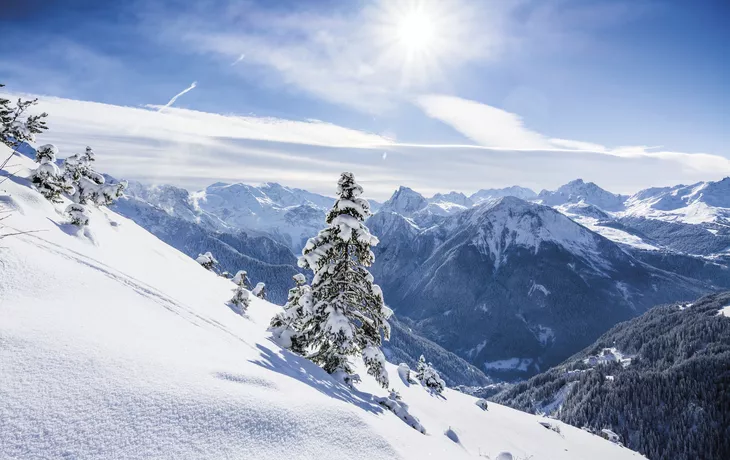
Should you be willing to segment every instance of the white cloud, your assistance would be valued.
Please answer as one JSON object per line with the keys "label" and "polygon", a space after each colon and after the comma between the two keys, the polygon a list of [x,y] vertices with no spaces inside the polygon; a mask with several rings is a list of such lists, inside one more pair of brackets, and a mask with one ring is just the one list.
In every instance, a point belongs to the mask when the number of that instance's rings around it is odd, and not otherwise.
{"label": "white cloud", "polygon": [[378,135],[315,120],[301,121],[264,117],[225,115],[164,106],[151,105],[147,108],[129,107],[52,97],[40,96],[37,109],[52,114],[50,135],[55,131],[84,135],[125,136],[164,141],[187,141],[199,144],[213,144],[220,139],[241,139],[336,147],[353,147],[378,143],[387,143],[391,141]]}
{"label": "white cloud", "polygon": [[599,144],[592,143],[572,140],[553,138],[548,141],[554,146],[574,150],[581,150],[588,151],[597,152],[601,153],[606,151],[605,147]]}
{"label": "white cloud", "polygon": [[[535,149],[516,149],[463,145],[404,144],[373,134],[319,121],[300,121],[207,113],[171,107],[162,113],[156,111],[157,106],[137,108],[41,96],[37,109],[49,112],[49,130],[38,139],[39,143],[56,143],[61,151],[60,158],[82,151],[87,144],[96,149],[99,169],[116,177],[177,185],[194,190],[218,181],[238,181],[252,183],[271,181],[333,195],[339,172],[354,171],[369,197],[384,200],[400,185],[409,186],[425,194],[455,190],[470,193],[478,189],[519,184],[537,189],[554,188],[577,177],[594,181],[615,192],[630,193],[645,187],[719,179],[730,172],[727,160],[713,155],[687,154],[657,151],[643,147],[616,148],[610,155],[563,148]],[[502,121],[511,119],[500,114],[494,118]]]}
{"label": "white cloud", "polygon": [[417,98],[417,103],[428,116],[444,122],[475,142],[486,147],[509,149],[546,149],[551,147],[549,140],[540,134],[525,128],[520,117],[500,109],[476,102],[451,96],[433,95],[425,95]]}
{"label": "white cloud", "polygon": [[[374,170],[362,159],[371,151],[373,159],[380,160],[380,151],[370,150],[365,146],[392,142],[385,137],[316,120],[300,121],[274,118],[215,114],[171,107],[158,111],[161,106],[129,107],[52,97],[40,96],[34,111],[49,113],[49,130],[38,137],[39,143],[53,143],[59,146],[61,158],[83,150],[86,145],[91,145],[99,154],[99,166],[106,172],[120,177],[175,184],[197,188],[219,180],[252,181],[270,180],[309,186],[325,177],[337,177],[338,173],[359,163],[358,171]],[[35,98],[39,96],[22,94],[4,95],[11,97]]]}
{"label": "white cloud", "polygon": [[711,174],[730,174],[730,159],[717,155],[702,153],[690,153],[656,150],[661,147],[629,146],[611,148],[595,143],[573,140],[552,138],[527,128],[519,116],[485,104],[457,97],[444,95],[423,95],[416,98],[416,103],[429,117],[440,120],[483,147],[508,151],[523,150],[546,151],[557,151],[596,154],[633,159],[644,158],[678,163],[684,168]]}

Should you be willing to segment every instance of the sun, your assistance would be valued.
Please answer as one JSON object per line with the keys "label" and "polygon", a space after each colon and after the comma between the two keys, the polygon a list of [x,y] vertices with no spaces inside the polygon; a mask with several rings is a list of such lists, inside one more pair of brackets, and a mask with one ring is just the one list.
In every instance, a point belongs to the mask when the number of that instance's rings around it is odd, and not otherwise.
{"label": "sun", "polygon": [[[424,87],[433,81],[444,81],[451,66],[462,61],[481,40],[474,40],[474,18],[483,16],[475,13],[475,2],[467,0],[372,0],[374,5],[366,10],[363,17],[363,42],[366,48],[371,51],[374,57],[372,68],[382,70],[383,74],[399,76],[399,87],[410,90],[419,87]],[[481,36],[487,32],[480,31]]]}
{"label": "sun", "polygon": [[413,11],[406,14],[400,21],[397,29],[398,41],[410,51],[419,51],[427,49],[433,43],[435,36],[435,32],[434,23],[428,15],[421,11]]}

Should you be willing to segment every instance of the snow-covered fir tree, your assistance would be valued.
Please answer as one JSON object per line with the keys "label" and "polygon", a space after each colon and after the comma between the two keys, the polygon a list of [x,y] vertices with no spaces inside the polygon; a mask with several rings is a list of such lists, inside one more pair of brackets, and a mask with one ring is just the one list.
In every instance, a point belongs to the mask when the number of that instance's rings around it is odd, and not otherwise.
{"label": "snow-covered fir tree", "polygon": [[203,254],[199,254],[196,260],[198,263],[206,269],[212,271],[218,266],[218,262],[212,254],[211,252],[207,252]]}
{"label": "snow-covered fir tree", "polygon": [[47,144],[40,147],[36,150],[36,161],[40,164],[33,172],[31,176],[31,180],[34,186],[44,197],[53,202],[61,203],[61,193],[73,193],[73,187],[67,185],[62,176],[58,167],[55,163],[58,150],[56,146],[52,144]]}
{"label": "snow-covered fir tree", "polygon": [[237,285],[243,286],[245,288],[250,290],[252,287],[246,271],[244,270],[239,270],[236,274],[231,280]]}
{"label": "snow-covered fir tree", "polygon": [[[37,103],[37,99],[31,100],[25,100],[19,99],[14,106],[9,99],[0,98],[0,141],[13,149],[23,142],[34,142],[36,134],[42,133],[47,127],[44,119],[48,114],[30,115],[26,114],[27,109]],[[0,87],[5,86],[0,83]]]}
{"label": "snow-covered fir tree", "polygon": [[[12,113],[13,113],[10,100],[0,97],[0,130],[5,130],[5,126],[9,125],[12,119]],[[0,88],[6,86],[0,82]]]}
{"label": "snow-covered fir tree", "polygon": [[419,359],[416,366],[416,375],[419,380],[423,380],[422,379],[426,372],[428,365],[424,356],[420,355]]}
{"label": "snow-covered fir tree", "polygon": [[387,340],[391,332],[387,320],[392,313],[384,304],[381,289],[375,284],[368,268],[375,261],[371,246],[378,244],[378,239],[372,235],[364,224],[364,220],[371,214],[368,201],[360,197],[364,189],[356,182],[352,173],[344,172],[338,182],[338,199],[325,218],[328,226],[308,241],[299,260],[300,267],[313,270],[312,293],[313,311],[305,326],[303,337],[305,345],[313,350],[309,358],[331,374],[338,374],[347,382],[354,369],[348,358],[361,354],[368,371],[383,387],[387,387],[389,381],[385,366],[385,359],[381,351],[381,333]]}
{"label": "snow-covered fir tree", "polygon": [[127,181],[119,181],[121,182],[110,184],[105,184],[100,187],[99,195],[98,193],[97,197],[96,204],[101,205],[109,206],[115,202],[124,195],[124,191],[127,186]]}
{"label": "snow-covered fir tree", "polygon": [[71,224],[81,227],[88,225],[89,221],[89,215],[87,211],[85,206],[77,203],[72,203],[66,208],[65,212],[69,215]]}
{"label": "snow-covered fir tree", "polygon": [[[71,183],[77,183],[88,168],[89,158],[84,154],[74,154],[65,159],[62,166],[64,175]],[[90,147],[87,147],[87,152],[91,151]]]}
{"label": "snow-covered fir tree", "polygon": [[482,398],[481,398],[477,400],[475,404],[483,410],[487,411],[488,409],[488,402],[486,399]]}
{"label": "snow-covered fir tree", "polygon": [[233,305],[238,309],[241,314],[245,313],[250,304],[250,295],[248,290],[246,290],[245,281],[245,277],[238,277],[237,287],[234,290],[234,294],[230,302]]}
{"label": "snow-covered fir tree", "polygon": [[85,152],[81,154],[75,154],[65,159],[63,165],[63,174],[66,182],[74,186],[75,192],[71,197],[73,201],[82,204],[109,205],[113,203],[122,196],[127,184],[124,180],[117,183],[107,184],[103,175],[93,169],[92,164],[95,160],[95,154],[92,148],[87,146]]}
{"label": "snow-covered fir tree", "polygon": [[254,288],[251,292],[252,294],[261,299],[265,300],[266,298],[266,292],[265,283],[261,282],[259,282]]}
{"label": "snow-covered fir tree", "polygon": [[65,160],[64,165],[64,173],[72,182],[76,189],[76,193],[71,197],[74,201],[81,204],[96,203],[100,187],[104,184],[105,180],[103,176],[95,171],[91,165],[95,160],[95,155],[92,149],[87,146],[85,152],[79,155],[73,155]]}
{"label": "snow-covered fir tree", "polygon": [[269,329],[272,333],[274,340],[281,346],[288,349],[293,352],[303,355],[306,351],[304,345],[301,334],[308,317],[311,313],[311,288],[307,285],[305,276],[301,274],[296,274],[293,278],[295,286],[288,291],[288,298],[283,311],[272,318]]}
{"label": "snow-covered fir tree", "polygon": [[439,394],[445,389],[445,383],[437,371],[433,368],[431,364],[426,362],[425,357],[421,355],[417,364],[417,370],[416,375],[419,381],[425,386],[432,391]]}

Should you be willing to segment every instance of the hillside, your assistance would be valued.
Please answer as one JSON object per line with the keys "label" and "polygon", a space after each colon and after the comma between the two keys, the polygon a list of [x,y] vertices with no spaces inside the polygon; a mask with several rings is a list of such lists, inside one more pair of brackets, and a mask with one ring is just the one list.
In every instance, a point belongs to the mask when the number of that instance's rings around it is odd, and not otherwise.
{"label": "hillside", "polygon": [[[296,263],[296,258],[288,247],[257,231],[236,230],[223,224],[216,216],[200,209],[186,190],[168,185],[151,186],[130,182],[130,192],[113,204],[110,209],[131,220],[169,245],[195,259],[199,254],[211,251],[218,261],[220,271],[234,273],[244,266],[250,278],[254,283],[261,281],[266,282],[267,296],[272,302],[284,304],[292,281],[292,276],[300,271]],[[450,385],[482,386],[490,384],[491,380],[481,371],[463,359],[422,336],[394,319],[392,326],[391,339],[384,350],[386,355],[414,366],[422,353],[429,356],[432,363],[438,366],[445,381]],[[272,182],[261,186],[248,188],[276,198],[276,202],[268,197],[264,201],[274,208],[279,202],[283,205],[305,199],[317,200],[317,195],[301,190],[282,187]],[[35,158],[35,150],[27,144],[21,153],[28,158]],[[332,199],[324,197],[319,201]]]}
{"label": "hillside", "polygon": [[694,302],[657,307],[639,317],[617,325],[591,345],[562,364],[496,395],[494,400],[523,410],[550,415],[577,426],[586,426],[596,430],[608,428],[620,435],[626,444],[653,459],[715,459],[730,458],[730,312],[730,292],[705,297]]}
{"label": "hillside", "polygon": [[195,261],[160,241],[132,221],[102,207],[91,211],[91,224],[81,233],[59,213],[67,203],[53,205],[27,185],[28,160],[17,158],[22,170],[0,186],[0,205],[5,216],[1,233],[32,232],[2,238],[2,267],[0,287],[0,362],[0,459],[72,458],[77,459],[283,459],[476,458],[508,451],[516,458],[549,459],[617,459],[640,458],[638,454],[563,423],[550,421],[560,434],[539,424],[540,418],[492,403],[486,412],[475,405],[475,398],[448,389],[440,398],[400,379],[395,366],[388,364],[391,383],[426,431],[423,435],[378,403],[377,397],[386,395],[366,373],[357,390],[342,386],[312,363],[283,350],[269,340],[268,321],[281,307],[255,298],[246,316],[237,315],[226,304],[234,284],[201,268]]}
{"label": "hillside", "polygon": [[559,363],[594,340],[614,324],[638,315],[658,303],[694,298],[714,288],[705,278],[693,279],[653,267],[633,257],[615,243],[578,224],[552,208],[510,197],[505,197],[476,206],[436,224],[419,225],[420,221],[382,210],[367,222],[381,242],[374,250],[378,261],[373,267],[373,274],[382,281],[383,290],[397,314],[412,319],[418,332],[479,367],[492,377],[511,379],[528,377]]}

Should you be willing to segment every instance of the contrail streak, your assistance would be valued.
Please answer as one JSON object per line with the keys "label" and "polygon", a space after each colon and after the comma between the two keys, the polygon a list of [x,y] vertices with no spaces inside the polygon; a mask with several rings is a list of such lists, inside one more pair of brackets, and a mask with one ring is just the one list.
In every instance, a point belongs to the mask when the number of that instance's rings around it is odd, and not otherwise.
{"label": "contrail streak", "polygon": [[236,65],[238,63],[244,59],[245,55],[246,54],[241,54],[237,59],[230,64],[232,66]]}
{"label": "contrail streak", "polygon": [[158,113],[169,107],[180,97],[195,88],[197,84],[197,82],[193,82],[189,87],[180,92],[170,99],[168,103],[158,109]]}

